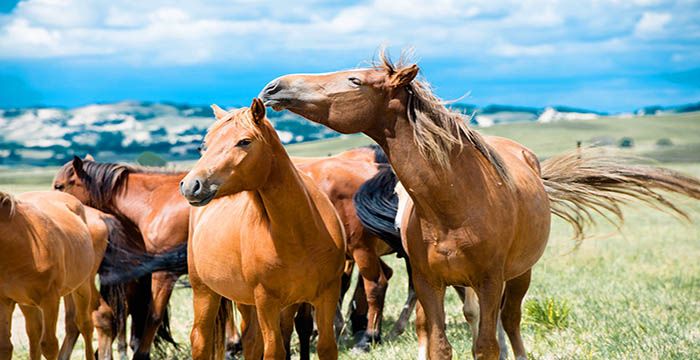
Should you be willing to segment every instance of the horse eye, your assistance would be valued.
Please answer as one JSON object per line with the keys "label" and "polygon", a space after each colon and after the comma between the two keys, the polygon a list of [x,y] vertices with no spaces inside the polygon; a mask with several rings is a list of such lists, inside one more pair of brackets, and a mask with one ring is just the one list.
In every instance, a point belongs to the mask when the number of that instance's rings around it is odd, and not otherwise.
{"label": "horse eye", "polygon": [[361,80],[355,77],[349,77],[351,78],[347,79],[355,85],[358,86],[362,85],[362,84]]}
{"label": "horse eye", "polygon": [[64,185],[60,184],[55,184],[54,187],[55,190],[59,190],[60,191],[64,189]]}
{"label": "horse eye", "polygon": [[239,141],[238,141],[236,145],[236,147],[245,147],[251,144],[252,141],[249,139],[243,139]]}

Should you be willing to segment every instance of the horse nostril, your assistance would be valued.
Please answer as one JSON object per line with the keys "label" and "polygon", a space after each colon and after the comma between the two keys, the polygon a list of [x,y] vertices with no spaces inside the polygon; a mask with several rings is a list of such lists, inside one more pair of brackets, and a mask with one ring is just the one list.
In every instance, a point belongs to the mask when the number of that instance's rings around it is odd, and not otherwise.
{"label": "horse nostril", "polygon": [[193,195],[197,195],[201,192],[202,188],[201,183],[198,179],[196,179],[192,190]]}
{"label": "horse nostril", "polygon": [[279,79],[275,79],[266,85],[262,92],[265,95],[272,95],[280,91],[281,89],[280,85],[280,81]]}

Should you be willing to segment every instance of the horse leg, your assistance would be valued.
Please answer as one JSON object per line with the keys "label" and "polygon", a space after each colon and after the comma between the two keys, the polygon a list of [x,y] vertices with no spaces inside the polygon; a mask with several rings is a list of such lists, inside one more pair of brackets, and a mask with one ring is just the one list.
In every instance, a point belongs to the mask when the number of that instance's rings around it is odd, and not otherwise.
{"label": "horse leg", "polygon": [[0,299],[0,360],[7,360],[11,359],[13,351],[11,340],[12,317],[15,305],[15,303],[8,299]]}
{"label": "horse leg", "polygon": [[46,359],[51,360],[57,359],[58,353],[58,341],[56,335],[56,331],[59,309],[59,304],[60,298],[57,296],[49,295],[43,299],[40,305],[43,315],[43,329],[44,329],[41,340],[41,345],[42,353]]}
{"label": "horse leg", "polygon": [[40,344],[43,330],[43,322],[41,309],[30,305],[20,305],[20,308],[25,318],[25,327],[29,342],[29,359],[33,360],[37,360],[41,358],[41,348]]}
{"label": "horse leg", "polygon": [[406,265],[407,274],[408,278],[408,285],[407,298],[399,317],[396,322],[392,331],[392,335],[395,337],[400,335],[404,332],[407,325],[410,319],[411,314],[416,305],[417,298],[415,292],[412,279],[412,270],[408,258],[404,258]]}
{"label": "horse leg", "polygon": [[257,288],[255,292],[255,304],[257,316],[264,343],[264,354],[263,359],[267,360],[276,359],[281,359],[285,358],[285,350],[280,325],[281,305],[279,300],[268,294],[261,288]]}
{"label": "horse leg", "polygon": [[259,329],[255,307],[250,305],[237,304],[238,309],[241,314],[241,339],[243,347],[243,354],[245,359],[261,359],[263,354],[263,342],[262,335]]}
{"label": "horse leg", "polygon": [[71,294],[74,302],[75,302],[77,326],[84,341],[85,351],[85,356],[87,360],[94,360],[94,352],[92,343],[92,339],[94,328],[91,317],[92,310],[95,302],[92,298],[93,294],[97,292],[94,288],[94,278],[90,277],[87,281],[82,284],[78,289]]}
{"label": "horse leg", "polygon": [[70,359],[71,355],[80,333],[77,324],[76,306],[71,293],[64,297],[65,317],[64,321],[65,335],[64,339],[61,345],[58,358],[62,360]]}
{"label": "horse leg", "polygon": [[499,344],[496,335],[500,306],[502,298],[503,286],[503,279],[499,276],[485,277],[476,287],[480,312],[477,339],[473,351],[476,359],[491,360],[499,359]]}
{"label": "horse leg", "polygon": [[[236,325],[235,316],[227,317],[225,332],[226,330],[226,359],[235,359],[236,354],[240,353],[242,350],[241,336]],[[230,314],[235,315],[235,309],[233,309],[233,305],[230,300],[226,300],[226,306],[231,307]]]}
{"label": "horse leg", "polygon": [[145,360],[150,359],[150,350],[159,327],[161,326],[167,306],[178,276],[169,272],[160,271],[152,273],[152,284],[151,282],[153,300],[150,315],[147,319],[145,328],[137,350],[133,358],[135,360]]}
{"label": "horse leg", "polygon": [[100,296],[98,308],[92,312],[92,319],[97,332],[98,344],[98,348],[97,352],[99,360],[112,360],[112,344],[114,337],[114,316],[112,310],[106,302]]}
{"label": "horse leg", "polygon": [[505,300],[501,316],[504,328],[510,340],[514,354],[517,360],[523,360],[527,359],[527,354],[522,339],[520,331],[521,309],[522,301],[529,287],[531,276],[531,269],[523,274],[506,282],[504,298]]}
{"label": "horse leg", "polygon": [[314,328],[312,304],[302,303],[298,310],[294,320],[295,324],[295,328],[299,339],[300,345],[299,352],[300,360],[310,360],[310,343]]}
{"label": "horse leg", "polygon": [[341,277],[341,290],[336,313],[335,318],[335,332],[336,338],[340,338],[345,327],[345,321],[342,314],[342,307],[344,300],[345,295],[349,289],[351,284],[352,274],[354,266],[354,260],[346,260],[345,264],[345,268],[343,273]]}
{"label": "horse leg", "polygon": [[421,305],[417,308],[416,317],[416,327],[419,338],[419,358],[423,358],[427,354],[428,358],[432,360],[443,359],[451,359],[452,355],[451,346],[448,341],[445,332],[445,323],[444,304],[445,286],[441,284],[435,284],[428,281],[422,274],[414,273],[413,280],[418,300]]}
{"label": "horse leg", "polygon": [[196,282],[191,278],[193,294],[194,314],[194,319],[190,336],[192,356],[193,360],[204,359],[212,359],[217,358],[215,351],[215,331],[217,315],[221,304],[221,296],[215,293],[202,284],[196,285]]}
{"label": "horse leg", "polygon": [[319,336],[318,334],[317,352],[318,358],[324,360],[329,359],[333,360],[338,358],[338,351],[333,329],[333,319],[336,309],[340,283],[337,283],[324,290],[320,297],[315,300],[313,304],[316,310],[316,317]]}
{"label": "horse leg", "polygon": [[358,266],[360,275],[363,281],[368,306],[367,319],[367,328],[361,338],[354,347],[365,351],[369,351],[372,344],[381,342],[381,326],[385,296],[388,284],[388,280],[382,268],[379,258],[375,252],[370,248],[360,247],[353,250],[353,256]]}
{"label": "horse leg", "polygon": [[293,304],[281,310],[280,321],[280,327],[286,354],[286,359],[289,360],[291,359],[291,340],[292,334],[294,330],[294,318],[301,304]]}
{"label": "horse leg", "polygon": [[[463,309],[462,309],[465,319],[470,326],[472,334],[472,350],[474,350],[478,333],[479,315],[479,309],[478,298],[475,291],[469,287],[454,286],[454,288],[463,303]],[[497,326],[498,338],[500,349],[500,360],[507,360],[508,356],[508,348],[505,337],[505,333],[502,324],[499,318]]]}
{"label": "horse leg", "polygon": [[350,329],[353,336],[364,335],[368,325],[368,304],[363,281],[361,275],[358,275],[358,279],[348,311],[347,317],[349,320],[351,325]]}

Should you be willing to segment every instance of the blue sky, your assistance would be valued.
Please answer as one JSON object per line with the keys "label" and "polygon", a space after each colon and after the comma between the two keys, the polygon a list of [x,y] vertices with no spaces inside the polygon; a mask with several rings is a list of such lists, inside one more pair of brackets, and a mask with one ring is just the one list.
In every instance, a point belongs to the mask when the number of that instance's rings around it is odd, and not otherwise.
{"label": "blue sky", "polygon": [[229,106],[247,104],[267,81],[289,72],[322,72],[364,65],[383,44],[398,55],[402,48],[413,47],[424,77],[432,83],[441,97],[448,99],[470,94],[461,101],[481,105],[496,103],[533,106],[568,105],[607,111],[630,111],[641,106],[656,104],[666,105],[700,101],[700,1],[631,0],[563,1],[442,1],[315,1],[222,1],[44,0],[12,1],[0,0],[0,107],[40,105],[68,106],[124,100],[176,101],[200,104],[217,103]]}

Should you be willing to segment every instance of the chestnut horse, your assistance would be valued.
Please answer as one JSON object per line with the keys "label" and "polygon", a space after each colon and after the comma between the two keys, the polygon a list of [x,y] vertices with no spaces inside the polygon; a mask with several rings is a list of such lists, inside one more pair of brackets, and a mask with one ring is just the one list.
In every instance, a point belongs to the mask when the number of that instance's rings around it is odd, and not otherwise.
{"label": "chestnut horse", "polygon": [[227,113],[214,105],[216,120],[205,137],[203,155],[180,184],[181,192],[191,205],[203,208],[191,209],[188,266],[194,301],[194,322],[191,335],[192,355],[195,360],[221,356],[215,334],[224,332],[215,328],[222,296],[242,304],[254,305],[263,336],[265,359],[282,359],[285,353],[280,326],[280,314],[285,307],[306,301],[315,307],[319,335],[317,349],[320,359],[336,359],[337,353],[333,325],[340,289],[340,281],[345,259],[345,241],[343,227],[331,202],[308,177],[298,173],[269,121],[265,118],[265,107],[259,99],[255,99],[250,107]]}
{"label": "chestnut horse", "polygon": [[[181,172],[162,172],[131,167],[126,165],[95,162],[91,157],[84,160],[76,157],[70,162],[65,164],[55,177],[53,184],[55,189],[72,194],[85,204],[115,216],[130,227],[135,227],[142,235],[146,252],[153,254],[163,253],[173,249],[187,241],[187,227],[189,216],[189,204],[177,193],[178,183],[185,174]],[[133,359],[148,359],[153,340],[161,340],[174,344],[169,328],[167,309],[168,302],[178,277],[184,273],[184,271],[157,271],[151,275],[152,299],[147,301],[151,308],[142,329],[132,332],[132,347],[134,351]]]}
{"label": "chestnut horse", "polygon": [[284,108],[342,133],[365,133],[384,149],[393,168],[413,201],[402,222],[402,235],[413,271],[414,284],[419,301],[416,324],[419,341],[419,356],[434,359],[450,358],[453,352],[445,335],[444,294],[446,285],[470,286],[477,292],[480,312],[477,338],[472,350],[477,359],[497,359],[499,355],[496,327],[499,312],[516,357],[521,360],[527,357],[520,333],[521,302],[529,286],[531,270],[544,251],[549,235],[551,213],[562,216],[580,233],[591,212],[613,211],[613,215],[621,215],[619,204],[632,198],[663,206],[672,211],[680,211],[656,191],[667,190],[700,199],[700,181],[668,170],[624,164],[610,156],[578,153],[551,160],[541,166],[532,151],[513,141],[497,137],[484,137],[469,127],[463,115],[450,111],[431,91],[426,82],[415,79],[420,69],[415,65],[394,64],[383,55],[377,67],[313,75],[285,75],[267,84],[260,95],[264,102],[276,109]]}
{"label": "chestnut horse", "polygon": [[92,344],[93,326],[91,318],[95,271],[97,261],[106,246],[105,237],[99,237],[100,241],[93,243],[87,226],[84,206],[72,195],[56,192],[29,192],[14,196],[0,192],[0,289],[0,359],[10,359],[12,355],[12,345],[10,341],[12,314],[15,304],[19,304],[24,315],[29,343],[29,359],[39,359],[42,354],[48,359],[57,359],[59,352],[56,331],[60,298],[66,296],[74,306],[76,324],[85,341],[85,354],[87,359],[94,359]]}

